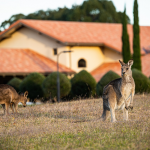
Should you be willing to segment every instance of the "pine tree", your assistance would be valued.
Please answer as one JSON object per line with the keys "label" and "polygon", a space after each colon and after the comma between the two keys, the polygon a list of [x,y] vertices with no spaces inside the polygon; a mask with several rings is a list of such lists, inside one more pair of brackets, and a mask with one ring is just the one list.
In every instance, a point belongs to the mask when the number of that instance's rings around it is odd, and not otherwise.
{"label": "pine tree", "polygon": [[122,23],[122,52],[123,60],[126,64],[128,61],[129,59],[130,61],[131,57],[130,49],[129,36],[127,30],[127,22],[126,13],[126,9],[125,7],[124,11]]}
{"label": "pine tree", "polygon": [[140,44],[139,29],[139,25],[138,10],[138,5],[137,0],[134,1],[134,6],[133,10],[134,8],[133,12],[134,16],[133,33],[133,59],[134,61],[133,68],[135,68],[141,71],[141,59],[140,48]]}

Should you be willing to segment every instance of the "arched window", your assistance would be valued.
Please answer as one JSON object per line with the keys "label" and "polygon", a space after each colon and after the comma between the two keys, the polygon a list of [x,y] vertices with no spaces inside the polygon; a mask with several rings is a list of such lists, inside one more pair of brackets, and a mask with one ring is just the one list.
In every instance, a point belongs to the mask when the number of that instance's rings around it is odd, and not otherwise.
{"label": "arched window", "polygon": [[86,61],[84,59],[80,59],[78,62],[78,67],[86,67]]}

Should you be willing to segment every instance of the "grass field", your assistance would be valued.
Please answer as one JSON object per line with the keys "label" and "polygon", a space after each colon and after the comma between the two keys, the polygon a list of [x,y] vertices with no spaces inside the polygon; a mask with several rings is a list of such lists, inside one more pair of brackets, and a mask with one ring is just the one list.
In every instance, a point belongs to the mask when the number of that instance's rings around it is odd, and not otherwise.
{"label": "grass field", "polygon": [[123,120],[123,115],[122,110],[116,111],[116,115],[117,123],[111,123],[110,118],[105,122],[101,121],[100,117],[102,113],[102,99],[96,99],[82,100],[70,102],[66,102],[50,104],[46,104],[31,106],[25,108],[21,107],[19,109],[19,114],[11,115],[7,117],[3,115],[3,111],[0,107],[0,150],[6,149],[11,150],[49,150],[58,149],[62,150],[77,149],[81,150],[84,149],[108,149],[112,150],[129,149],[150,149],[150,95],[136,95],[134,99],[134,107],[133,111],[129,111],[129,121],[125,122]]}

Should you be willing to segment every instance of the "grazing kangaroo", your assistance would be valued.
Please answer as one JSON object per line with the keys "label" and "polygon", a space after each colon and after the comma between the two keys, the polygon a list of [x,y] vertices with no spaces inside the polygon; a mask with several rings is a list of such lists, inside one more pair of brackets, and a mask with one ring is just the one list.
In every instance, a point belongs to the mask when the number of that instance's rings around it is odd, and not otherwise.
{"label": "grazing kangaroo", "polygon": [[9,114],[9,106],[10,106],[14,114],[13,105],[15,108],[16,114],[18,111],[17,112],[18,104],[20,102],[22,103],[25,108],[26,106],[28,92],[27,91],[23,94],[21,94],[19,95],[13,87],[9,85],[5,84],[0,84],[0,105],[1,103],[4,110],[4,114],[5,114],[5,110],[6,110],[8,116]]}
{"label": "grazing kangaroo", "polygon": [[115,110],[118,109],[122,109],[123,111],[124,120],[128,120],[128,109],[133,109],[133,97],[135,93],[135,85],[134,80],[132,76],[132,72],[131,67],[133,64],[133,60],[129,60],[127,64],[119,60],[119,61],[121,65],[121,74],[122,78],[119,78],[112,81],[105,86],[103,90],[103,96],[102,94],[103,102],[103,110],[102,119],[105,121],[108,117],[111,112],[111,122],[115,122],[116,121],[115,114]]}

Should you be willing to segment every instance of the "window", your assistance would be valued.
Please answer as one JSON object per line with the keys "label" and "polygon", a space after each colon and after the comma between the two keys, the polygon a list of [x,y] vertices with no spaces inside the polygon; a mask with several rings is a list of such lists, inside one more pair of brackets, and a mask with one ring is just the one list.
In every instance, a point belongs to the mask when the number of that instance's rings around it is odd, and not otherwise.
{"label": "window", "polygon": [[80,59],[78,62],[78,67],[86,67],[86,61],[84,59]]}
{"label": "window", "polygon": [[57,55],[57,48],[55,48],[53,49],[54,55]]}

